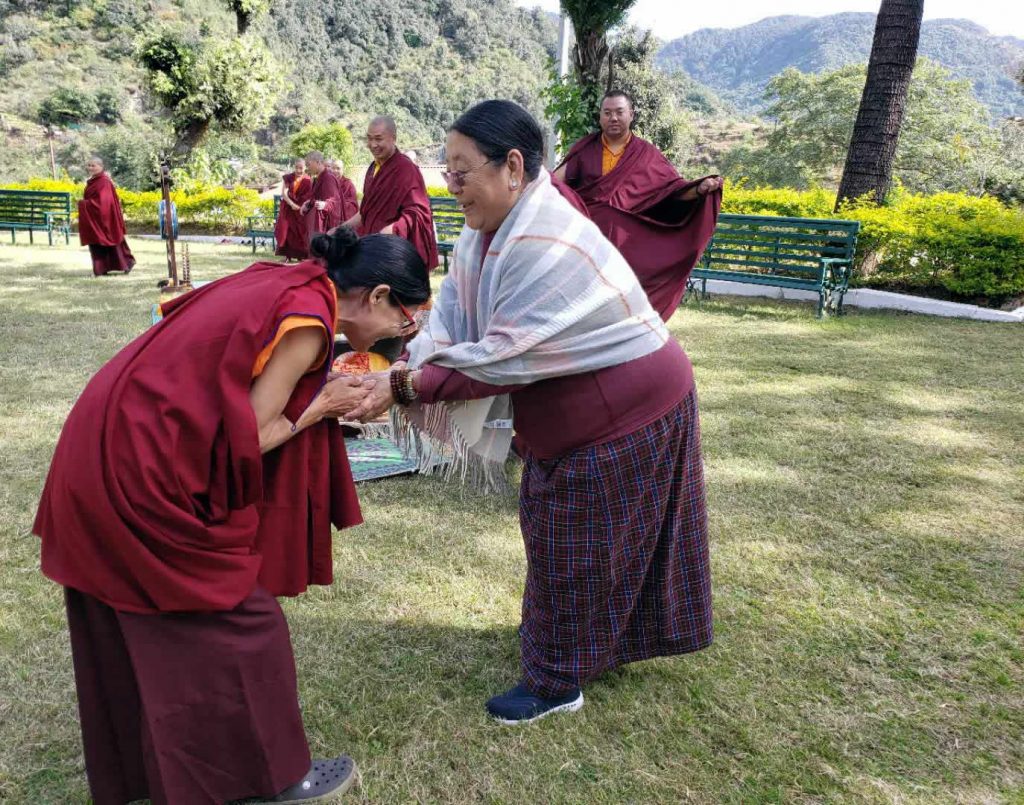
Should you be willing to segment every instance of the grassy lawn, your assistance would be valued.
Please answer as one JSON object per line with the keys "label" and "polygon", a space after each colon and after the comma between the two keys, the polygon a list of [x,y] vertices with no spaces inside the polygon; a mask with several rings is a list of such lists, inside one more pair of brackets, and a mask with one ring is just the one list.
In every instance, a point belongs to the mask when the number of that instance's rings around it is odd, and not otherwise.
{"label": "grassy lawn", "polygon": [[[590,686],[582,712],[516,730],[487,723],[482,701],[516,681],[518,608],[525,568],[514,503],[477,496],[433,479],[401,479],[360,486],[367,523],[336,539],[336,584],[288,602],[308,734],[315,752],[349,751],[362,768],[363,784],[348,801],[537,803],[772,802],[1024,802],[1024,328],[855,311],[841,320],[816,321],[810,306],[733,299],[691,304],[674,317],[671,328],[692,357],[698,374],[711,513],[717,642],[698,655],[629,666]],[[147,324],[163,267],[161,243],[133,241],[140,264],[131,276],[93,279],[85,249],[0,246],[0,754],[0,801],[19,803],[87,802],[70,660],[59,588],[38,574],[38,541],[29,533],[35,506],[61,422],[91,373]],[[249,264],[242,247],[192,246],[194,276],[209,279]]]}

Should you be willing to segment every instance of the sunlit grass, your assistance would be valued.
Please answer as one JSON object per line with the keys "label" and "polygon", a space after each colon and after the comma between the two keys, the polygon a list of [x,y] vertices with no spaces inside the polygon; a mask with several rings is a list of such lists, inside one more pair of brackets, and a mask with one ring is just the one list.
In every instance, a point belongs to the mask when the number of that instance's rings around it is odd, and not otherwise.
{"label": "sunlit grass", "polygon": [[[515,505],[425,479],[399,479],[360,486],[367,523],[336,539],[336,584],[287,602],[308,732],[315,751],[353,753],[364,772],[362,787],[349,799],[370,802],[619,803],[680,802],[1000,802],[1024,798],[1024,332],[1020,327],[876,313],[817,321],[810,306],[732,299],[687,305],[671,324],[693,359],[699,385],[710,504],[717,640],[699,655],[630,666],[591,685],[583,711],[523,729],[500,728],[484,719],[482,702],[517,680],[517,627],[524,566]],[[92,278],[84,249],[0,246],[0,793],[0,800],[21,804],[87,801],[60,590],[38,574],[38,543],[29,533],[38,494],[63,417],[92,372],[147,324],[164,263],[161,243],[133,241],[140,264],[129,277]],[[195,277],[207,280],[249,264],[251,255],[239,247],[193,246]]]}

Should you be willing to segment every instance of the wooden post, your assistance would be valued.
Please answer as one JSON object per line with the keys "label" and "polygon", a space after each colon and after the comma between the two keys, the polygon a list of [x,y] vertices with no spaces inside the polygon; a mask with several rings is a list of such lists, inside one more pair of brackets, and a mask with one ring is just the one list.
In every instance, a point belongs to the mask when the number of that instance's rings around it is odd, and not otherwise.
{"label": "wooden post", "polygon": [[176,291],[178,287],[178,280],[177,265],[174,242],[173,220],[171,202],[169,193],[170,181],[170,165],[165,159],[160,166],[161,191],[164,204],[164,225],[166,234],[168,274],[169,283],[163,290],[170,292]]}
{"label": "wooden post", "polygon": [[54,135],[52,127],[48,126],[46,129],[49,147],[49,151],[52,179],[56,180],[57,178],[53,140]]}

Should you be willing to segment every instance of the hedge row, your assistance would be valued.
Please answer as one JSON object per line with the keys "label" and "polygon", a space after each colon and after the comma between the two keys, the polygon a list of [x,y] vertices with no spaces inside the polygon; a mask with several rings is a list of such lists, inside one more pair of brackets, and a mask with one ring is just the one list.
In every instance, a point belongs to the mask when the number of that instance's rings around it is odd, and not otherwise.
{"label": "hedge row", "polygon": [[722,211],[732,213],[823,218],[840,218],[861,221],[855,278],[856,285],[940,296],[996,306],[1024,297],[1024,211],[1006,206],[994,198],[947,193],[924,196],[896,191],[885,207],[859,203],[847,204],[834,215],[835,194],[826,190],[754,189],[727,186]]}
{"label": "hedge row", "polygon": [[[749,189],[741,184],[726,186],[723,211],[729,213],[851,219],[861,221],[855,284],[966,300],[997,306],[1024,296],[1024,213],[992,198],[949,193],[925,196],[896,192],[885,207],[849,203],[834,215],[834,193],[826,190]],[[220,232],[244,230],[247,217],[261,212],[270,215],[273,201],[261,199],[253,189],[199,185],[186,192],[172,191],[181,225]],[[119,191],[127,221],[134,226],[156,229],[159,192]],[[8,188],[65,191],[80,199],[84,186],[67,181],[34,179]],[[432,197],[450,195],[445,188],[427,188]]]}
{"label": "hedge row", "polygon": [[[260,214],[271,216],[274,202],[270,199],[261,199],[256,191],[245,187],[228,188],[193,183],[188,192],[173,189],[170,195],[176,206],[180,225],[219,232],[244,231],[249,216]],[[118,192],[127,223],[135,227],[158,229],[158,205],[162,197],[160,191],[133,191],[119,188]],[[84,185],[72,181],[35,178],[23,183],[3,185],[3,189],[14,189],[68,192],[75,203],[83,197]],[[427,189],[431,196],[449,196],[447,189],[432,187]]]}

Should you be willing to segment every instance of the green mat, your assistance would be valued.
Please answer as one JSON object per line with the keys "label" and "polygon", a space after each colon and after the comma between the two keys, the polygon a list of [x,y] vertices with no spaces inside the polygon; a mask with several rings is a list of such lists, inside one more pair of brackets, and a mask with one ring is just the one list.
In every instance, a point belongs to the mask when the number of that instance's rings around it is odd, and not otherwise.
{"label": "green mat", "polygon": [[414,473],[417,469],[416,462],[405,458],[395,443],[387,438],[368,438],[364,439],[346,438],[345,442],[354,480],[358,482]]}

